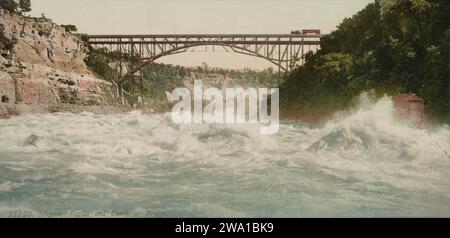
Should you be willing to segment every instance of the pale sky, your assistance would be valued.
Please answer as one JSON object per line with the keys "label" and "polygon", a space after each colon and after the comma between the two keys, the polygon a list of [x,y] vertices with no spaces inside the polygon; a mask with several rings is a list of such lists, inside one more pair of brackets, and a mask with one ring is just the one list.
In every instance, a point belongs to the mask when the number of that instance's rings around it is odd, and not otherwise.
{"label": "pale sky", "polygon": [[[33,10],[30,15],[39,16],[43,13],[58,24],[73,24],[77,26],[80,32],[91,34],[163,34],[184,33],[188,34],[221,33],[288,33],[292,30],[309,28],[320,29],[325,33],[331,32],[345,17],[349,17],[374,0],[31,0]],[[259,58],[232,53],[220,52],[208,53],[198,52],[180,54],[163,58],[159,62],[192,66],[200,65],[204,62],[213,67],[234,68],[241,69],[245,67],[259,69],[274,66],[264,60]]]}

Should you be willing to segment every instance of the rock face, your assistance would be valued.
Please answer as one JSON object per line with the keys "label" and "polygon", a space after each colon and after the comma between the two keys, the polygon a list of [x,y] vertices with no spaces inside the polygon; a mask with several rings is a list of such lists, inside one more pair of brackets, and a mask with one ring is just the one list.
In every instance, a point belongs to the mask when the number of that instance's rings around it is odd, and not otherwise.
{"label": "rock face", "polygon": [[[82,41],[79,37],[68,32],[63,28],[45,19],[28,18],[8,13],[0,8],[0,98],[8,99],[9,103],[34,104],[45,104],[52,105],[56,104],[97,105],[107,105],[115,102],[111,84],[103,80],[97,79],[88,69],[84,62],[86,49]],[[0,105],[0,112],[11,111],[11,106],[1,105],[7,104],[6,100],[1,100]]]}

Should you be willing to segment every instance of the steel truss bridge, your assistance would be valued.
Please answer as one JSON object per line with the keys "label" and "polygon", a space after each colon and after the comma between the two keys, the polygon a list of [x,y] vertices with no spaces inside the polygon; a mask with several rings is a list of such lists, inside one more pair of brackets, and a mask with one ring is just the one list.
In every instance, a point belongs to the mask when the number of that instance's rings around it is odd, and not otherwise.
{"label": "steel truss bridge", "polygon": [[[211,48],[213,52],[218,48],[222,48],[227,52],[231,52],[263,58],[278,67],[279,71],[287,72],[293,69],[296,65],[305,63],[305,55],[309,52],[316,52],[320,47],[320,39],[325,35],[319,34],[162,34],[158,35],[87,35],[88,43],[95,48],[106,48],[111,54],[116,56],[117,64],[120,76],[116,83],[120,85],[142,69],[147,65],[162,57],[195,50],[200,47]],[[126,69],[121,69],[124,64]]]}

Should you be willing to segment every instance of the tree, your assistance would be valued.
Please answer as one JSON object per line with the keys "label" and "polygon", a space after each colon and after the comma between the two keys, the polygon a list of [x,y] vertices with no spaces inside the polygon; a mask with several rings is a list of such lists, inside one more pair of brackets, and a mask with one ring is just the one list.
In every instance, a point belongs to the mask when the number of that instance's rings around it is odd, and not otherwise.
{"label": "tree", "polygon": [[13,0],[1,0],[0,3],[0,8],[1,8],[13,13],[14,12],[16,12],[18,6],[16,2]]}
{"label": "tree", "polygon": [[426,22],[424,18],[431,9],[432,5],[429,0],[379,0],[384,12],[384,14],[399,14],[411,17],[415,23],[418,33],[422,50],[424,49],[426,42],[423,26]]}
{"label": "tree", "polygon": [[60,25],[68,32],[77,32],[78,30],[76,26],[74,25]]}
{"label": "tree", "polygon": [[438,121],[450,123],[450,90],[448,76],[450,72],[450,26],[447,15],[450,11],[450,0],[377,0],[353,16],[346,19],[339,25],[336,31],[321,39],[321,50],[314,54],[306,55],[306,63],[289,74],[287,80],[280,88],[280,101],[284,106],[283,110],[325,107],[329,106],[334,109],[340,109],[351,105],[353,98],[362,92],[372,90],[377,95],[395,95],[399,93],[415,93],[425,99],[427,113],[432,118]]}
{"label": "tree", "polygon": [[12,13],[16,13],[20,12],[21,13],[30,12],[31,10],[31,4],[30,0],[19,0],[18,2],[15,0],[0,0],[0,8],[4,9]]}
{"label": "tree", "polygon": [[19,7],[22,13],[26,12],[30,12],[31,10],[31,4],[30,0],[19,0]]}
{"label": "tree", "polygon": [[112,62],[112,58],[108,53],[106,49],[92,49],[94,48],[90,49],[88,55],[85,60],[86,65],[90,68],[100,77],[106,80],[112,81],[116,81],[117,79],[117,73],[112,67],[111,69],[110,63]]}

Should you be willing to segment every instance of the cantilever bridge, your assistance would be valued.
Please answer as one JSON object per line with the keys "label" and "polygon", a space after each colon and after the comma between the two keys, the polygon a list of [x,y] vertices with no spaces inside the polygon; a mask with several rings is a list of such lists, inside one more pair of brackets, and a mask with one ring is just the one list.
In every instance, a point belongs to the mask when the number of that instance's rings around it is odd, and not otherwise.
{"label": "cantilever bridge", "polygon": [[[149,35],[87,35],[88,43],[95,48],[105,48],[111,53],[117,56],[118,63],[117,64],[120,68],[120,77],[116,84],[120,85],[140,70],[145,66],[164,56],[172,55],[189,51],[201,46],[212,46],[212,52],[217,47],[223,48],[228,52],[243,54],[262,58],[276,65],[280,71],[289,71],[294,68],[297,64],[303,64],[305,54],[312,51],[317,51],[320,47],[320,38],[325,36],[317,32],[312,34],[304,34],[300,33],[286,34],[171,34]],[[122,71],[122,65],[126,65],[127,69]]]}

